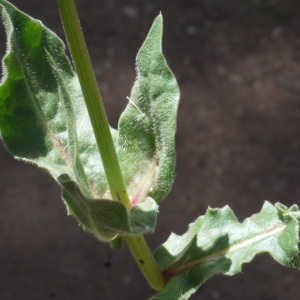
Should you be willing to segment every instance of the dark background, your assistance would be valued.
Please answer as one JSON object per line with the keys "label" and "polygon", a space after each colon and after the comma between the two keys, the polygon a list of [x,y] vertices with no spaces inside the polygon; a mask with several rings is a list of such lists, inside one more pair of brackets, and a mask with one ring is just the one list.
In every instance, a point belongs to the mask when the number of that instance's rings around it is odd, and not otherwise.
{"label": "dark background", "polygon": [[[162,10],[164,18],[164,53],[179,82],[182,94],[178,118],[177,147],[177,176],[173,191],[161,205],[156,233],[147,238],[153,250],[167,239],[171,231],[180,234],[185,232],[189,223],[205,212],[208,206],[219,207],[229,204],[241,220],[260,210],[265,199],[274,203],[279,201],[287,205],[299,203],[300,155],[300,82],[300,41],[299,0],[260,0],[246,1],[230,0],[150,1],[82,0],[77,2],[92,60],[111,124],[116,127],[119,114],[125,106],[135,77],[134,58],[156,15]],[[108,245],[100,243],[79,228],[76,221],[66,215],[66,210],[60,199],[60,192],[54,181],[44,172],[24,163],[13,160],[1,144],[0,156],[0,299],[114,299],[145,299],[153,293],[140,274],[127,249],[121,251],[111,250]],[[299,271],[281,267],[265,254],[243,267],[243,273],[233,277],[216,276],[205,283],[191,299],[252,299],[267,300],[300,299]],[[36,18],[42,19],[45,24],[63,37],[55,1],[15,0],[14,4]],[[1,56],[5,50],[5,39],[2,32],[0,44]]]}

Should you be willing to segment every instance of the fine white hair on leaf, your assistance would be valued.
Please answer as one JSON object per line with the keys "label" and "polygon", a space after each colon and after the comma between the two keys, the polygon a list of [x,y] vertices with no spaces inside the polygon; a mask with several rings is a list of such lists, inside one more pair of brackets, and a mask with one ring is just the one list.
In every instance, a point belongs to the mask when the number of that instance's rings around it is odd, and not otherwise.
{"label": "fine white hair on leaf", "polygon": [[128,97],[126,97],[129,101],[139,112],[143,114],[143,113],[133,101],[127,96]]}

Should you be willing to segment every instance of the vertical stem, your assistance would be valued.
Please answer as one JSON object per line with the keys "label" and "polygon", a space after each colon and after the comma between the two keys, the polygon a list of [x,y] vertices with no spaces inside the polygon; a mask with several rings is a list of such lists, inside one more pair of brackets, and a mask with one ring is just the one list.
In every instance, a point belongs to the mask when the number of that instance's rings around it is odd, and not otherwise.
{"label": "vertical stem", "polygon": [[73,61],[77,72],[85,101],[92,125],[103,164],[113,200],[120,200],[129,210],[130,206],[130,201],[121,171],[112,138],[109,126],[95,76],[82,32],[74,0],[57,0],[57,2]]}
{"label": "vertical stem", "polygon": [[[128,210],[130,209],[130,201],[121,171],[112,138],[109,126],[95,76],[88,53],[80,24],[79,19],[74,0],[57,0],[57,3],[72,57],[77,73],[96,139],[112,196],[114,200],[119,200],[125,205]],[[154,289],[159,290],[163,288],[165,284],[165,279],[154,258],[143,236],[125,236],[123,237],[131,251],[131,252],[142,272],[149,284]]]}
{"label": "vertical stem", "polygon": [[[166,283],[165,279],[154,258],[147,244],[143,235],[136,236],[125,236],[123,237],[127,244],[135,260],[143,274],[146,279],[151,287],[156,290],[160,290],[164,287]],[[134,251],[131,250],[134,249]]]}

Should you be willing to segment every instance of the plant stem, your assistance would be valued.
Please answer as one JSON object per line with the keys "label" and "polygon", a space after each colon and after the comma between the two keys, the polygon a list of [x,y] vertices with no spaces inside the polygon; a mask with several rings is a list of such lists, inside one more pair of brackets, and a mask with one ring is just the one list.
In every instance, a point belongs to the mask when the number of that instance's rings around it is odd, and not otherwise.
{"label": "plant stem", "polygon": [[[140,269],[151,287],[156,290],[160,290],[165,286],[166,282],[163,274],[159,268],[147,244],[143,235],[139,235],[137,236],[125,236],[123,237],[131,251],[134,258]],[[136,251],[132,251],[133,248]]]}
{"label": "plant stem", "polygon": [[[113,199],[121,201],[129,211],[131,206],[130,201],[121,171],[104,108],[101,97],[86,46],[74,0],[57,0],[57,4],[59,9],[67,40],[80,83],[87,108],[90,118],[105,171],[111,193]],[[159,290],[163,288],[165,284],[165,279],[154,258],[143,236],[125,236],[123,237],[131,251],[134,258],[149,284],[154,289]]]}
{"label": "plant stem", "polygon": [[90,118],[99,150],[108,182],[112,197],[115,200],[120,200],[129,210],[130,206],[130,201],[121,171],[106,115],[101,96],[91,63],[82,32],[74,0],[57,0],[57,2],[60,12],[61,17],[71,54],[80,83],[87,108]]}

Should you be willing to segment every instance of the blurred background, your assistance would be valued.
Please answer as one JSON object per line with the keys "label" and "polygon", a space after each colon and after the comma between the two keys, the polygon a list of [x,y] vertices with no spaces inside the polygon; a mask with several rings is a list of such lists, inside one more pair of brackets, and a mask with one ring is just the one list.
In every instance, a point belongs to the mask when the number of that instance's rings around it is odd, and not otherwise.
{"label": "blurred background", "polygon": [[[161,11],[164,18],[164,34],[163,47],[166,58],[178,81],[182,94],[178,118],[178,129],[176,138],[177,156],[177,176],[173,190],[161,205],[156,233],[147,237],[153,250],[164,242],[172,231],[182,235],[190,224],[209,207],[220,207],[229,204],[241,221],[261,209],[264,199],[274,203],[279,201],[286,205],[299,204],[300,192],[300,48],[300,0],[258,0],[246,1],[196,0],[150,1],[82,0],[77,2],[83,28],[110,122],[116,128],[119,115],[126,105],[135,76],[134,62],[136,54],[157,14]],[[67,216],[57,185],[44,171],[13,159],[0,144],[0,299],[107,299],[147,299],[152,293],[127,250],[111,250],[108,245],[98,242],[79,228],[75,220]],[[269,300],[300,299],[299,271],[281,267],[265,254],[243,267],[243,273],[233,277],[216,276],[205,283],[191,299],[222,299]],[[63,33],[55,1],[12,0],[15,5],[45,24],[63,38]],[[1,26],[0,52],[2,57],[5,51],[5,37]]]}

